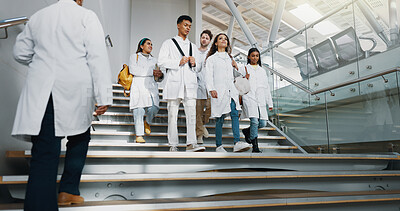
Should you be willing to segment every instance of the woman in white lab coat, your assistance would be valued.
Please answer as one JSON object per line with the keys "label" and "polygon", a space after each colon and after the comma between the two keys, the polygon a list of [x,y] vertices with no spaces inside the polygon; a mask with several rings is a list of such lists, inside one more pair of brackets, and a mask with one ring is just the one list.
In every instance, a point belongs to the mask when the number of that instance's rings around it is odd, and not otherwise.
{"label": "woman in white lab coat", "polygon": [[215,38],[210,49],[205,62],[206,68],[206,83],[207,89],[212,98],[211,99],[211,116],[216,118],[216,152],[226,152],[222,145],[222,128],[225,116],[229,113],[231,117],[232,129],[234,140],[234,152],[239,152],[246,151],[252,146],[245,142],[240,141],[239,122],[239,110],[241,110],[239,103],[239,95],[238,91],[234,85],[234,71],[236,71],[233,66],[237,66],[232,60],[230,53],[230,46],[228,37],[226,34],[220,33]]}
{"label": "woman in white lab coat", "polygon": [[258,145],[258,129],[265,127],[268,119],[268,114],[267,110],[272,111],[273,107],[273,103],[269,85],[268,78],[266,70],[261,67],[260,53],[257,48],[251,48],[248,53],[247,63],[248,63],[245,67],[241,69],[242,74],[246,76],[250,83],[250,92],[243,96],[243,114],[242,118],[250,118],[250,127],[242,130],[243,133],[247,142],[253,144],[253,152],[260,152]]}
{"label": "woman in white lab coat", "polygon": [[[152,133],[149,124],[157,113],[159,109],[159,100],[158,85],[154,77],[162,77],[163,75],[161,71],[156,69],[157,59],[151,55],[152,48],[152,44],[151,40],[147,38],[143,38],[138,44],[138,47],[136,53],[130,56],[129,71],[133,76],[130,94],[130,101],[129,106],[133,113],[135,125],[136,137],[136,143],[145,143],[144,137],[144,133],[148,134]],[[145,121],[143,121],[145,113],[147,115]]]}

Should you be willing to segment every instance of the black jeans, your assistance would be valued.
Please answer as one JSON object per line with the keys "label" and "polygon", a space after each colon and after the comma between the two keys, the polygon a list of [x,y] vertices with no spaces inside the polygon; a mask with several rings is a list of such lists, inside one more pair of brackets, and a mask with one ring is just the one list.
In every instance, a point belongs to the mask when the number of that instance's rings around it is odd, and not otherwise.
{"label": "black jeans", "polygon": [[[55,137],[54,113],[52,97],[51,95],[43,118],[39,135],[31,137],[32,143],[32,158],[30,162],[30,169],[24,205],[24,210],[29,211],[49,211],[58,210],[57,199],[57,184],[56,184],[62,137]],[[76,195],[80,195],[79,188],[80,177],[85,163],[90,137],[90,127],[85,133],[67,137],[68,141],[63,174],[60,183],[59,192],[65,192]]]}

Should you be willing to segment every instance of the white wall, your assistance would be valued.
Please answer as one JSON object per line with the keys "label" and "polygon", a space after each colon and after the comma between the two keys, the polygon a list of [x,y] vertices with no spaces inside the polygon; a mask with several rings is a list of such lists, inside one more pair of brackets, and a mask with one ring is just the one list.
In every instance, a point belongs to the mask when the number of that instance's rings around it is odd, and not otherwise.
{"label": "white wall", "polygon": [[105,35],[110,35],[111,39],[112,39],[113,47],[108,47],[109,56],[110,60],[110,64],[112,72],[113,82],[117,83],[117,76],[122,67],[122,64],[129,62],[130,46],[131,18],[131,0],[84,0],[83,6],[94,11],[98,16],[102,23]]}
{"label": "white wall", "polygon": [[[200,11],[201,9],[201,0],[132,0],[131,33],[131,53],[135,53],[139,42],[142,38],[146,37],[152,40],[153,46],[153,56],[158,57],[160,47],[165,40],[177,35],[177,28],[176,21],[179,16],[184,14],[189,15],[196,21],[196,9],[192,8],[199,4],[194,3],[196,2],[200,2]],[[190,40],[195,43],[199,32],[196,29],[195,23],[193,23],[192,29],[189,35]],[[201,29],[201,22],[200,24],[200,31]],[[201,20],[201,13],[200,18]]]}

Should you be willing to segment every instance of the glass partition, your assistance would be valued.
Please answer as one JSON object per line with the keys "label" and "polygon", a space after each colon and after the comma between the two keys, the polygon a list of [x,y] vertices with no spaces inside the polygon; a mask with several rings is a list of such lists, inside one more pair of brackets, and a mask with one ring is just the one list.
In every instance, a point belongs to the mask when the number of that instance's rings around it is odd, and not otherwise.
{"label": "glass partition", "polygon": [[[399,60],[400,48],[396,43],[387,42],[390,36],[383,20],[379,17],[386,8],[375,9],[367,2],[349,1],[338,3],[330,8],[323,9],[296,1],[288,1],[287,11],[302,21],[304,25],[297,28],[298,32],[290,35],[283,35],[269,52],[270,60],[267,65],[273,69],[273,95],[275,110],[272,119],[290,137],[309,152],[326,153],[358,153],[371,152],[378,153],[399,152],[400,122],[399,75],[398,71],[390,72],[400,66]],[[308,16],[315,18],[308,19],[302,16],[304,10]],[[323,17],[322,14],[329,14],[325,19],[312,23]],[[288,38],[285,42],[281,42],[284,36]],[[331,8],[340,8],[336,12]],[[367,17],[376,17],[373,20]],[[286,22],[283,27],[288,27]]]}

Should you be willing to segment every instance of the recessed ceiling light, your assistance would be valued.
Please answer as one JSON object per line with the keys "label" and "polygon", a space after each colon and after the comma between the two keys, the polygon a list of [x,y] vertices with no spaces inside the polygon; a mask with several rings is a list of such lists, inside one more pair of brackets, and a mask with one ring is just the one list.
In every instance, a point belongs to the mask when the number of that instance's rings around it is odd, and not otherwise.
{"label": "recessed ceiling light", "polygon": [[305,23],[307,23],[315,21],[322,17],[322,15],[312,7],[308,4],[307,3],[302,5],[301,5],[296,8],[289,11],[291,13]]}
{"label": "recessed ceiling light", "polygon": [[305,47],[299,46],[301,47],[290,49],[289,51],[295,54],[297,54],[304,51],[305,49],[306,51]]}

